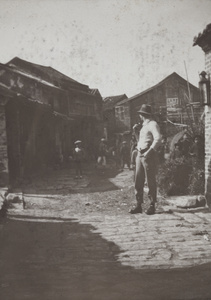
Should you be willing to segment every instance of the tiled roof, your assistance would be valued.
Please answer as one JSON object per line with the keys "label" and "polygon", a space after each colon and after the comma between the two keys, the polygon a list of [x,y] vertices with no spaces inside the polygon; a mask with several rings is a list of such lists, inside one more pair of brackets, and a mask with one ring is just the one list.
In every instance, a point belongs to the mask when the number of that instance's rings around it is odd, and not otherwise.
{"label": "tiled roof", "polygon": [[91,94],[95,96],[99,96],[102,97],[98,89],[91,89],[89,90],[90,94]]}
{"label": "tiled roof", "polygon": [[13,97],[13,96],[17,94],[10,89],[10,88],[1,82],[0,83],[0,94],[6,96]]}
{"label": "tiled roof", "polygon": [[47,109],[51,109],[51,106],[48,104],[46,104],[37,100],[32,99],[14,91],[10,89],[11,88],[1,83],[0,84],[0,95],[2,95],[10,98],[14,101],[24,101],[25,103],[29,103],[33,105],[39,104],[40,105],[47,108]]}
{"label": "tiled roof", "polygon": [[120,95],[105,97],[103,100],[103,109],[105,110],[112,109],[116,104],[124,99],[128,99],[127,95],[123,94],[121,95]]}
{"label": "tiled roof", "polygon": [[4,99],[0,98],[0,102],[1,106],[2,104],[4,105],[7,103],[8,97],[13,101],[17,101],[29,105],[37,106],[41,109],[47,110],[48,112],[52,114],[52,116],[57,117],[66,121],[73,121],[73,118],[58,112],[52,110],[52,107],[48,104],[26,97],[25,96],[20,94],[13,91],[8,87],[1,83],[0,84],[0,95],[5,96],[7,100],[3,102],[3,100]]}
{"label": "tiled roof", "polygon": [[46,81],[54,85],[58,85],[58,81],[62,81],[62,82],[71,84],[73,87],[76,86],[87,89],[88,87],[89,86],[80,83],[54,69],[51,67],[44,66],[29,62],[24,60],[17,57],[15,57],[5,65],[17,71],[33,76],[37,77]]}

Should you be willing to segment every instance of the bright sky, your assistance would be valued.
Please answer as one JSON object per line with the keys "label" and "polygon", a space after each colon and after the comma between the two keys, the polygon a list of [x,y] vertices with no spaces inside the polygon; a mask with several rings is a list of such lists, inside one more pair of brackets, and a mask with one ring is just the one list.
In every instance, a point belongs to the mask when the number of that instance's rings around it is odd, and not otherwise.
{"label": "bright sky", "polygon": [[198,86],[198,73],[204,69],[204,54],[199,46],[192,47],[194,36],[201,32],[211,21],[211,0],[0,0],[0,62],[5,63],[17,56],[23,59],[39,64],[52,67],[80,82],[86,84],[91,88],[98,88],[103,97],[126,93],[128,97],[132,96],[157,83],[173,72],[177,73],[186,79],[184,63],[185,60],[188,73],[189,81]]}

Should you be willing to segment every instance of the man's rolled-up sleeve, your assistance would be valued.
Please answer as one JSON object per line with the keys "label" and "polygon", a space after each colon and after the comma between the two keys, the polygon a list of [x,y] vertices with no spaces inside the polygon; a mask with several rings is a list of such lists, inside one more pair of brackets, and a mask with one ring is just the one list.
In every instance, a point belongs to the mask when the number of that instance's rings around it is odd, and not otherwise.
{"label": "man's rolled-up sleeve", "polygon": [[156,151],[160,145],[162,136],[161,135],[159,125],[155,122],[154,121],[151,125],[151,131],[153,138],[153,142],[151,146],[149,147],[152,149]]}

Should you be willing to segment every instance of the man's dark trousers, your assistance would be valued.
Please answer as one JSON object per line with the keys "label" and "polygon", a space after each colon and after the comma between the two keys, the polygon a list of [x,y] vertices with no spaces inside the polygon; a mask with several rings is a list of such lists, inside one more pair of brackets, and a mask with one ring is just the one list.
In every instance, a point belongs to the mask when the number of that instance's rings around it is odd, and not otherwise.
{"label": "man's dark trousers", "polygon": [[138,206],[140,206],[143,201],[143,195],[145,180],[146,179],[148,186],[149,191],[148,194],[150,201],[151,204],[155,204],[157,196],[156,174],[157,172],[157,159],[156,154],[153,149],[152,154],[151,152],[147,158],[145,158],[139,151],[136,159],[136,163],[135,184],[135,193]]}

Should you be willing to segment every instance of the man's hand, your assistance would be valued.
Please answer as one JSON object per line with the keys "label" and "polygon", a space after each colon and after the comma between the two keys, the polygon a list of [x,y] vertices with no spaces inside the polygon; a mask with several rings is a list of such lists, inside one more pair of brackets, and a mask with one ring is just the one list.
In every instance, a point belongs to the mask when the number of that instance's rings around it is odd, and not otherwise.
{"label": "man's hand", "polygon": [[136,123],[133,127],[133,130],[140,130],[141,126],[141,124],[139,122],[137,125]]}
{"label": "man's hand", "polygon": [[149,156],[155,151],[151,148],[148,148],[150,149],[146,151],[143,155],[144,159],[145,158],[151,157]]}

